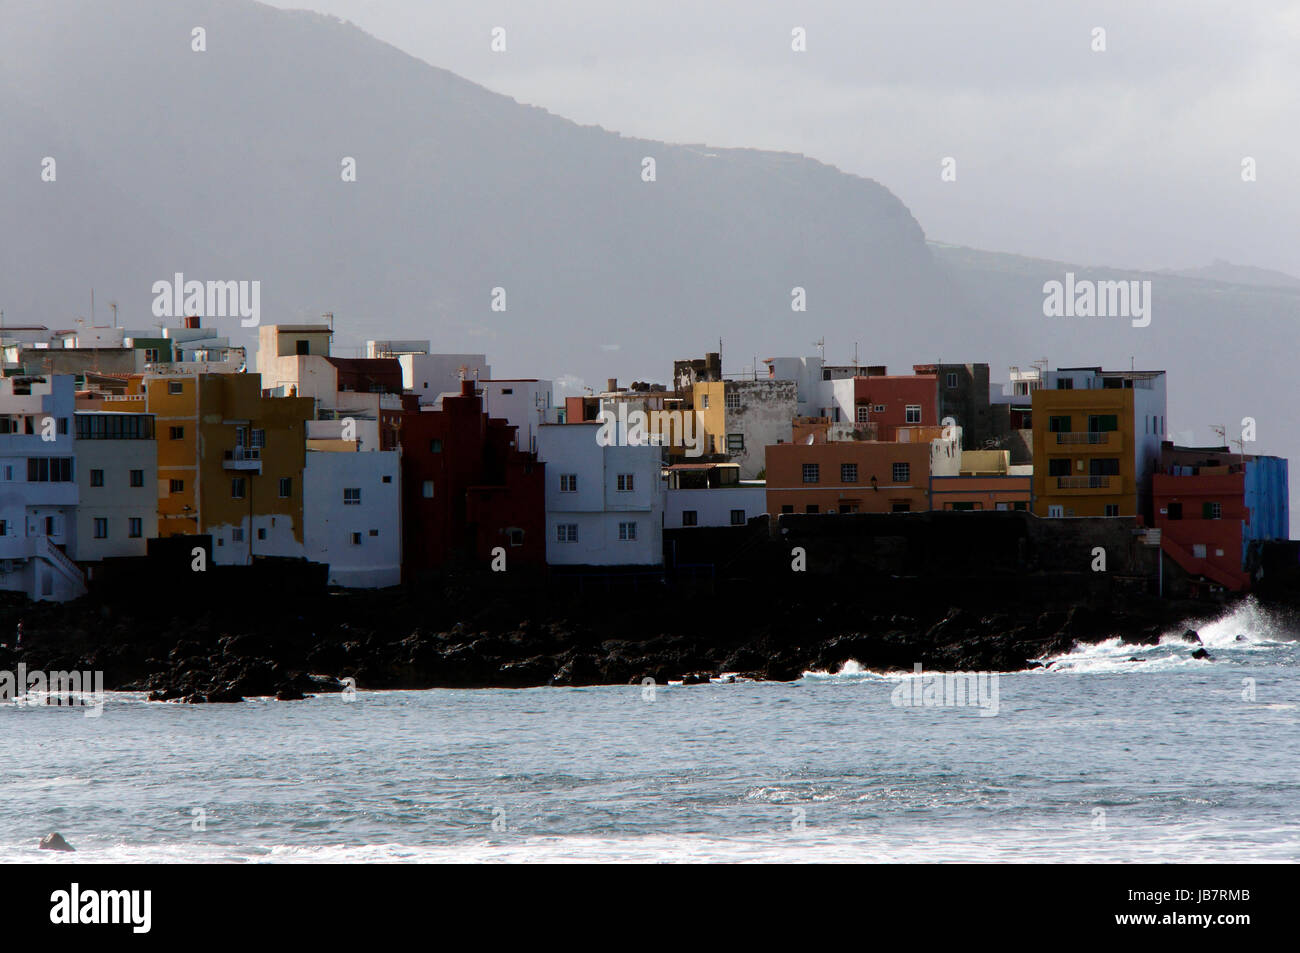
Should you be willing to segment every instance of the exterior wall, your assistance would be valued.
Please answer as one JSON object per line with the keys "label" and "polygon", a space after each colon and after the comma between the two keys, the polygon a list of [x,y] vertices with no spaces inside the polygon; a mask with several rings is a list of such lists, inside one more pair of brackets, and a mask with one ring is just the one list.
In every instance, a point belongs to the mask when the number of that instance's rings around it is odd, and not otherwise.
{"label": "exterior wall", "polygon": [[[1044,389],[1033,391],[1034,513],[1040,516],[1050,516],[1053,506],[1060,506],[1062,516],[1090,517],[1105,516],[1107,505],[1118,506],[1119,516],[1137,516],[1139,509],[1138,493],[1137,454],[1134,448],[1134,391],[1129,389]],[[1088,415],[1112,415],[1117,416],[1118,430],[1090,436],[1088,431]],[[1118,459],[1119,474],[1107,476],[1092,474],[1093,460]],[[1069,431],[1059,433],[1050,431],[1050,417],[1071,417]],[[1050,473],[1052,460],[1069,460],[1069,476],[1055,476]]]}
{"label": "exterior wall", "polygon": [[[329,565],[329,584],[349,588],[374,588],[398,585],[401,580],[401,536],[400,461],[398,452],[339,453],[308,451],[302,478],[304,538],[306,558]],[[358,489],[360,498],[354,504],[345,500],[345,489]]]}
{"label": "exterior wall", "polygon": [[1031,500],[1032,478],[1027,476],[961,475],[957,476],[935,476],[931,482],[931,499],[934,510],[956,510],[969,509],[985,511],[1008,510],[1028,510]]}
{"label": "exterior wall", "polygon": [[785,357],[764,359],[763,363],[767,364],[769,380],[795,381],[797,398],[796,415],[813,417],[832,416],[833,393],[825,377],[822,358],[817,357]]}
{"label": "exterior wall", "polygon": [[725,382],[721,381],[695,382],[693,389],[693,401],[698,426],[702,428],[704,452],[708,454],[720,454],[726,452]]}
{"label": "exterior wall", "polygon": [[535,453],[537,449],[536,440],[538,429],[543,423],[555,422],[555,416],[552,412],[552,382],[548,380],[480,380],[478,386],[483,402],[484,411],[491,417],[501,418],[517,429],[518,449]]}
{"label": "exterior wall", "polygon": [[[1243,473],[1178,476],[1157,473],[1152,480],[1155,505],[1155,524],[1161,531],[1162,549],[1187,572],[1205,576],[1232,589],[1245,589],[1250,579],[1243,571],[1243,523],[1250,518],[1244,497],[1245,481]],[[1205,515],[1205,504],[1216,504],[1221,516],[1212,518]],[[1176,504],[1181,506],[1182,518],[1172,518],[1171,511]],[[1202,555],[1197,546],[1205,547]]]}
{"label": "exterior wall", "polygon": [[504,421],[486,416],[472,381],[464,381],[461,394],[445,398],[439,411],[427,408],[406,412],[400,432],[404,526],[404,568],[408,576],[471,560],[484,565],[494,547],[507,548],[507,565],[541,565],[545,560],[544,519],[544,469],[532,455],[516,450],[516,431]]}
{"label": "exterior wall", "polygon": [[[661,469],[661,449],[654,446],[600,446],[597,442],[598,425],[591,424],[542,426],[539,436],[539,454],[546,465],[546,542],[547,562],[552,565],[589,566],[662,566],[662,538],[665,492]],[[561,542],[558,538],[558,526],[577,526],[577,540]],[[620,539],[619,523],[636,523],[636,540]],[[618,491],[618,474],[632,474],[633,491]],[[578,484],[574,491],[561,491],[561,477],[574,476]]]}
{"label": "exterior wall", "polygon": [[950,416],[963,430],[963,450],[973,450],[983,448],[986,442],[995,436],[990,407],[989,368],[987,364],[938,364],[914,365],[914,373],[936,377],[939,404],[938,411],[940,421]]}
{"label": "exterior wall", "polygon": [[[84,417],[143,417],[147,422],[148,437],[119,439],[79,436],[77,443],[77,477],[79,500],[74,558],[79,562],[97,561],[110,557],[144,557],[147,553],[148,540],[158,536],[157,444],[151,416],[143,415],[77,413],[78,422]],[[96,519],[106,519],[106,538],[95,538]],[[132,519],[140,519],[140,534],[133,538],[130,532]],[[102,486],[92,486],[93,471],[103,472]],[[140,471],[141,486],[132,486],[132,471]]]}
{"label": "exterior wall", "polygon": [[[792,438],[792,421],[797,409],[796,385],[791,381],[727,381],[723,383],[724,442],[722,449],[732,461],[740,465],[740,479],[745,480],[758,478],[765,469],[765,450],[767,446],[790,442]],[[743,441],[743,451],[735,452],[728,448],[733,436],[737,434]]]}
{"label": "exterior wall", "polygon": [[[77,541],[76,511],[79,498],[74,420],[75,400],[73,377],[62,375],[45,378],[0,378],[0,415],[8,432],[0,434],[0,553],[0,589],[25,592],[29,598],[62,601],[84,594],[84,577],[67,554],[75,552]],[[36,461],[38,479],[29,480],[29,460]]]}
{"label": "exterior wall", "polygon": [[[940,424],[937,378],[931,375],[895,376],[855,377],[853,422],[859,422],[858,406],[866,406],[867,422],[876,424],[879,440],[888,441],[895,439],[897,428],[910,425],[935,426]],[[920,406],[920,421],[908,421],[907,406]]]}
{"label": "exterior wall", "polygon": [[1276,457],[1256,456],[1245,462],[1245,504],[1249,513],[1247,524],[1244,531],[1244,545],[1254,541],[1290,539],[1288,460]]}
{"label": "exterior wall", "polygon": [[[305,432],[313,407],[310,398],[262,397],[258,374],[202,375],[198,378],[200,419],[199,448],[199,489],[200,532],[213,536],[213,561],[218,564],[246,565],[255,556],[300,557],[304,555],[302,477],[305,466]],[[258,453],[238,458],[237,429],[243,427],[246,447],[252,430],[264,430],[265,443]],[[235,479],[245,480],[245,497],[236,498],[231,487]],[[281,477],[291,480],[288,497],[280,497],[279,484]],[[243,540],[235,539],[235,529],[242,530]]]}
{"label": "exterior wall", "polygon": [[692,510],[696,515],[696,521],[693,525],[700,527],[722,527],[734,525],[731,518],[732,511],[738,510],[743,512],[742,523],[749,519],[767,512],[765,485],[734,486],[692,489],[668,489],[666,493],[664,527],[670,529],[684,527],[683,512]]}
{"label": "exterior wall", "polygon": [[491,371],[484,354],[401,354],[398,358],[402,368],[404,389],[417,395],[421,405],[433,405],[442,393],[460,393],[461,378],[471,380],[485,380],[491,378]]}
{"label": "exterior wall", "polygon": [[[774,515],[784,512],[840,513],[844,512],[883,513],[906,510],[914,513],[930,509],[929,488],[933,447],[928,443],[832,442],[812,445],[785,444],[767,448],[767,512]],[[818,464],[819,470],[817,483],[804,483],[803,464]],[[857,481],[843,481],[841,466],[854,463],[857,468]],[[908,464],[908,479],[894,482],[894,464]]]}

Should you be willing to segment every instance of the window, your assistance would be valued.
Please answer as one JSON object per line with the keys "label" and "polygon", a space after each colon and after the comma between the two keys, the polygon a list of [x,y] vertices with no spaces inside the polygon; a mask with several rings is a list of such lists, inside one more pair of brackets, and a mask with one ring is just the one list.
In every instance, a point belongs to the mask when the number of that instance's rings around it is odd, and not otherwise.
{"label": "window", "polygon": [[1062,416],[1048,416],[1048,431],[1055,433],[1066,433],[1071,432],[1072,421],[1070,416],[1066,415]]}
{"label": "window", "polygon": [[68,434],[68,423],[67,418],[56,418],[56,434]]}
{"label": "window", "polygon": [[434,481],[430,480],[423,481],[422,492],[422,496],[427,499],[430,499],[434,497]]}
{"label": "window", "polygon": [[377,538],[379,535],[379,529],[370,529],[368,532],[368,536]]}
{"label": "window", "polygon": [[858,470],[856,462],[841,464],[840,473],[841,482],[846,483],[856,483],[858,480]]}
{"label": "window", "polygon": [[873,412],[880,414],[885,412],[886,408],[885,404],[876,404],[873,408]]}
{"label": "window", "polygon": [[576,543],[578,539],[578,528],[577,524],[557,524],[557,542],[564,543]]}
{"label": "window", "polygon": [[72,458],[46,457],[28,458],[28,482],[71,482],[73,478]]}
{"label": "window", "polygon": [[506,531],[510,547],[518,547],[523,545],[525,536],[525,531],[520,528],[510,528]]}
{"label": "window", "polygon": [[144,471],[140,469],[133,469],[129,471],[129,486],[138,488],[144,486]]}
{"label": "window", "polygon": [[1070,378],[1058,378],[1056,382],[1056,389],[1065,390],[1069,390],[1073,389],[1073,380]]}
{"label": "window", "polygon": [[257,538],[260,542],[266,540],[267,536],[267,532],[266,528],[262,527],[257,529]]}
{"label": "window", "polygon": [[362,545],[362,533],[358,532],[352,532],[351,535],[351,541],[352,545]]}
{"label": "window", "polygon": [[1066,477],[1071,475],[1072,460],[1068,458],[1052,458],[1048,460],[1048,475],[1054,477]]}
{"label": "window", "polygon": [[183,382],[175,380],[168,381],[168,395],[179,395],[183,393]]}
{"label": "window", "polygon": [[1202,559],[1206,558],[1207,552],[1206,544],[1193,544],[1192,549],[1194,558]]}
{"label": "window", "polygon": [[8,535],[7,532],[7,521],[3,520],[0,520],[0,537]]}
{"label": "window", "polygon": [[56,530],[55,521],[55,517],[51,516],[47,516],[45,519],[45,535],[50,536],[54,535]]}
{"label": "window", "polygon": [[502,388],[500,392],[503,395],[513,395],[513,388]]}
{"label": "window", "polygon": [[617,491],[622,492],[631,492],[634,488],[634,474],[617,474]]}
{"label": "window", "polygon": [[819,482],[819,465],[814,463],[806,463],[802,465],[802,482],[806,484],[810,483],[814,484]]}
{"label": "window", "polygon": [[381,482],[385,484],[391,484],[392,480],[392,475],[383,475]]}
{"label": "window", "polygon": [[1019,512],[1027,511],[1028,507],[1026,501],[1016,501],[1013,505],[1014,511],[1021,511]]}
{"label": "window", "polygon": [[128,520],[129,528],[128,534],[129,538],[142,538],[142,518],[134,517]]}
{"label": "window", "polygon": [[858,405],[856,409],[856,422],[865,423],[869,421],[869,406],[864,404],[862,405]]}
{"label": "window", "polygon": [[344,505],[360,505],[361,501],[361,488],[351,487],[353,488],[344,488],[343,495],[343,501]]}
{"label": "window", "polygon": [[7,481],[13,481],[13,469],[12,465],[6,465],[4,468],[4,479]]}
{"label": "window", "polygon": [[260,449],[265,448],[266,443],[265,429],[253,429],[251,432],[251,440],[249,446],[253,449]]}
{"label": "window", "polygon": [[698,525],[698,514],[696,510],[683,510],[682,515],[682,521],[681,525],[684,527],[693,527]]}
{"label": "window", "polygon": [[184,481],[180,479],[171,479],[169,482],[169,493],[180,493],[184,491]]}
{"label": "window", "polygon": [[1181,502],[1170,502],[1167,507],[1167,516],[1169,520],[1181,520],[1183,517],[1183,506]]}
{"label": "window", "polygon": [[706,393],[701,395],[701,409],[705,410],[709,409],[709,395]]}
{"label": "window", "polygon": [[169,426],[169,439],[174,440],[179,440],[184,438],[184,426]]}
{"label": "window", "polygon": [[974,502],[965,501],[949,503],[950,511],[963,512],[975,511],[980,508],[980,504]]}
{"label": "window", "polygon": [[794,510],[793,505],[785,504],[781,506],[781,514],[793,514]]}
{"label": "window", "polygon": [[1052,518],[1061,518],[1064,514],[1062,505],[1049,505],[1048,510],[1048,516]]}
{"label": "window", "polygon": [[233,478],[231,482],[231,495],[232,499],[244,499],[246,492],[246,478]]}
{"label": "window", "polygon": [[1119,458],[1095,458],[1090,461],[1089,473],[1093,476],[1115,476],[1120,474],[1120,462]]}
{"label": "window", "polygon": [[958,376],[956,372],[947,372],[946,377],[946,387],[950,389],[955,389],[958,385]]}
{"label": "window", "polygon": [[746,524],[745,511],[742,509],[734,509],[730,511],[730,524],[733,526],[742,526]]}
{"label": "window", "polygon": [[93,522],[93,534],[95,539],[106,539],[108,535],[108,519],[96,517]]}
{"label": "window", "polygon": [[242,527],[237,528],[233,528],[231,532],[231,538],[232,542],[244,542],[244,531]]}
{"label": "window", "polygon": [[743,453],[745,449],[744,435],[740,433],[729,433],[727,436],[727,453]]}
{"label": "window", "polygon": [[289,499],[292,495],[292,484],[293,482],[291,477],[281,477],[278,482],[278,494],[280,499]]}
{"label": "window", "polygon": [[637,537],[637,524],[634,520],[630,522],[619,522],[619,541],[635,541]]}
{"label": "window", "polygon": [[910,502],[902,501],[898,501],[891,504],[891,512],[898,513],[903,513],[910,512]]}
{"label": "window", "polygon": [[90,486],[95,487],[104,487],[104,471],[101,469],[92,469],[90,472]]}
{"label": "window", "polygon": [[905,422],[908,424],[917,424],[921,423],[921,405],[908,405],[905,408]]}
{"label": "window", "polygon": [[560,474],[560,492],[577,492],[577,474]]}
{"label": "window", "polygon": [[738,392],[730,390],[725,392],[724,401],[725,410],[738,410],[740,406],[740,397]]}
{"label": "window", "polygon": [[1118,504],[1105,504],[1104,516],[1109,517],[1118,517],[1120,514],[1120,508]]}
{"label": "window", "polygon": [[1202,510],[1202,519],[1221,519],[1221,503],[1215,502],[1204,502]]}
{"label": "window", "polygon": [[145,348],[145,359],[146,363],[156,363],[159,359],[159,348]]}
{"label": "window", "polygon": [[1102,432],[1112,432],[1118,430],[1118,419],[1117,415],[1089,415],[1088,422],[1088,430],[1093,433]]}
{"label": "window", "polygon": [[309,340],[305,339],[295,339],[295,354],[299,356],[304,356],[310,354],[309,344]]}
{"label": "window", "polygon": [[891,469],[892,481],[895,483],[907,483],[910,479],[910,463],[893,463]]}
{"label": "window", "polygon": [[806,514],[819,514],[819,506],[816,504],[807,504],[805,510]]}
{"label": "window", "polygon": [[432,438],[429,447],[431,453],[441,453],[443,449],[443,441],[438,438]]}

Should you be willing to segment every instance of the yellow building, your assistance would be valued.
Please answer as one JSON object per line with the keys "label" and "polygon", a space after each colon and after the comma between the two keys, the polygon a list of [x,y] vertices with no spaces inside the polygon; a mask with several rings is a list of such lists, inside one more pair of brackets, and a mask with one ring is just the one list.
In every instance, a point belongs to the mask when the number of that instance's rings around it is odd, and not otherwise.
{"label": "yellow building", "polygon": [[263,397],[260,374],[247,373],[131,377],[124,396],[84,396],[77,401],[80,408],[153,413],[155,417],[158,454],[158,536],[212,534],[214,563],[245,564],[254,556],[303,556],[302,476],[306,457],[306,423],[315,413],[311,397]]}
{"label": "yellow building", "polygon": [[1071,368],[1048,373],[1046,386],[1032,391],[1032,404],[1034,513],[1052,517],[1141,516],[1149,520],[1150,478],[1158,463],[1160,442],[1165,434],[1165,372],[1106,372],[1096,368]]}

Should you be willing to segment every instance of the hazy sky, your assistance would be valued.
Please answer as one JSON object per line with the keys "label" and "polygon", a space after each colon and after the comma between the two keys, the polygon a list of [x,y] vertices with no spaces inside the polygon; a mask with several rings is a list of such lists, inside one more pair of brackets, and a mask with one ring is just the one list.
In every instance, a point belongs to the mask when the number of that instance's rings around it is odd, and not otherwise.
{"label": "hazy sky", "polygon": [[[858,0],[664,0],[643,4],[572,0],[533,3],[480,0],[274,0],[273,5],[333,14],[419,58],[502,93],[579,122],[647,138],[799,152],[881,182],[908,204],[930,239],[1088,264],[1153,268],[1198,266],[1217,258],[1300,274],[1300,186],[1300,4],[1257,0],[1242,5],[1202,0],[1101,2],[921,0],[881,3]],[[940,181],[941,160],[956,158],[956,182]],[[506,52],[491,52],[491,30],[506,29]],[[791,51],[791,30],[806,30],[807,52]],[[1257,182],[1242,182],[1242,159],[1256,161]],[[1105,52],[1092,51],[1095,27],[1105,28]]]}

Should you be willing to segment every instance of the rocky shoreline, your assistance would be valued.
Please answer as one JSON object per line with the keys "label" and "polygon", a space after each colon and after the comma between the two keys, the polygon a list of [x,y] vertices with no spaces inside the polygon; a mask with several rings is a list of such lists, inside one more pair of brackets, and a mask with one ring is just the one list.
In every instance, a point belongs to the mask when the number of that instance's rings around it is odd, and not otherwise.
{"label": "rocky shoreline", "polygon": [[[828,594],[825,586],[787,592],[771,604],[755,598],[752,584],[703,593],[680,592],[664,585],[654,592],[562,592],[541,578],[505,587],[488,575],[464,575],[433,584],[378,592],[322,592],[318,597],[286,600],[279,605],[239,603],[199,611],[178,599],[160,599],[141,605],[87,598],[61,605],[33,604],[8,596],[0,612],[0,670],[103,671],[105,689],[148,692],[150,700],[224,704],[255,696],[294,700],[355,685],[358,689],[511,688],[682,682],[693,685],[728,673],[752,679],[790,682],[807,670],[836,671],[850,659],[872,670],[910,670],[917,662],[930,670],[1007,672],[1028,669],[1077,645],[1120,636],[1136,646],[1153,644],[1166,634],[1183,632],[1194,643],[1196,625],[1232,609],[1228,606],[1127,597],[1121,605],[1099,600],[1014,599],[985,588],[983,596],[919,599],[904,587],[868,593],[848,587]],[[22,646],[8,636],[22,622]]]}

